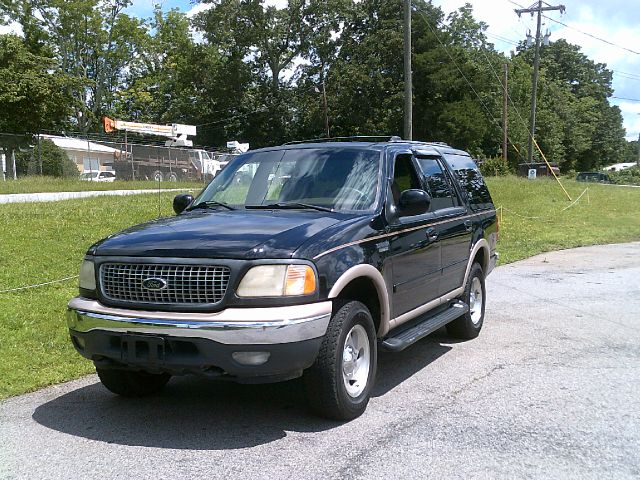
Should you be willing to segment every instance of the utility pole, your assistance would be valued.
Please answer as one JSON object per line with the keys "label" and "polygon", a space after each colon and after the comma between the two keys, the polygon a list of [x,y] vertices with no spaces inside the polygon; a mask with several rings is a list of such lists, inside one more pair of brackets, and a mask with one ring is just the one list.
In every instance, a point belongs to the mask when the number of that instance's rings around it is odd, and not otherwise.
{"label": "utility pole", "polygon": [[38,142],[38,158],[39,174],[43,176],[43,169],[41,151],[41,139],[40,132],[38,132],[38,138],[37,136]]}
{"label": "utility pole", "polygon": [[539,64],[540,46],[541,24],[542,12],[559,10],[562,14],[566,9],[564,5],[553,6],[544,2],[546,6],[543,7],[543,1],[539,0],[528,9],[514,9],[520,18],[522,13],[529,13],[533,16],[537,12],[537,25],[535,43],[534,66],[532,86],[531,107],[528,144],[528,164],[533,163],[533,145],[535,133],[536,107]]}
{"label": "utility pole", "polygon": [[411,55],[411,0],[405,0],[404,3],[404,136],[406,140],[412,140],[412,78]]}
{"label": "utility pole", "polygon": [[503,102],[503,161],[506,166],[507,162],[508,134],[508,64],[503,65],[504,69]]}
{"label": "utility pole", "polygon": [[322,83],[323,105],[324,109],[325,125],[325,129],[326,137],[330,139],[330,131],[328,115],[328,106],[327,102],[326,89],[325,82],[323,79]]}
{"label": "utility pole", "polygon": [[637,166],[639,166],[640,168],[640,133],[638,136],[638,153]]}

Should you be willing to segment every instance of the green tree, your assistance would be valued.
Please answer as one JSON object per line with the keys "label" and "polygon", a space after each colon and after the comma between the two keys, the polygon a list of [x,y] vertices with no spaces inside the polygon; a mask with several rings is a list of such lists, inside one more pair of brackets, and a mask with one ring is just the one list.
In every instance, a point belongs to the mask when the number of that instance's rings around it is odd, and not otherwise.
{"label": "green tree", "polygon": [[0,132],[19,133],[34,133],[43,128],[52,128],[63,124],[73,105],[73,100],[66,92],[75,83],[72,78],[55,70],[56,62],[52,59],[31,53],[26,47],[22,39],[15,35],[0,35]]}
{"label": "green tree", "polygon": [[[625,151],[624,130],[622,126],[622,117],[618,108],[609,104],[609,98],[612,94],[612,73],[603,63],[595,63],[582,53],[580,48],[561,39],[541,48],[541,54],[536,136],[538,142],[548,158],[558,162],[564,170],[592,170],[607,164],[621,161]],[[520,45],[516,58],[530,64],[533,58],[533,49]]]}
{"label": "green tree", "polygon": [[[75,102],[66,92],[76,84],[72,78],[57,71],[53,60],[30,52],[21,38],[15,35],[0,35],[0,132],[16,134],[32,134],[42,129],[55,128],[64,124]],[[11,158],[14,150],[29,143],[30,135],[0,135],[0,146],[3,150],[7,159]],[[8,161],[8,178],[13,178],[12,162]]]}
{"label": "green tree", "polygon": [[234,118],[242,124],[230,129],[242,136],[249,136],[255,146],[283,142],[288,136],[292,111],[291,104],[290,83],[282,74],[293,67],[294,62],[306,48],[306,32],[313,28],[304,21],[306,1],[300,0],[289,0],[286,8],[265,7],[263,0],[218,0],[204,3],[212,3],[213,7],[199,15],[195,23],[203,33],[206,44],[216,47],[223,57],[223,64],[231,70],[232,75],[243,77],[246,67],[251,73],[251,80],[243,94],[233,100],[243,105],[235,110]]}
{"label": "green tree", "polygon": [[77,178],[79,174],[76,164],[69,158],[65,151],[58,147],[50,140],[41,140],[38,144],[37,140],[34,147],[16,154],[16,163],[18,176],[23,176],[29,174],[40,174],[47,176]]}
{"label": "green tree", "polygon": [[69,92],[77,101],[73,119],[76,127],[83,131],[99,129],[99,120],[102,115],[113,110],[115,92],[121,88],[125,70],[131,61],[139,53],[138,44],[145,34],[144,21],[124,15],[123,10],[131,4],[131,0],[10,0],[7,10],[10,16],[22,25],[27,47],[34,53],[46,52],[56,58],[60,71],[79,80]]}
{"label": "green tree", "polygon": [[[57,177],[79,177],[79,172],[74,162],[70,160],[67,154],[62,149],[58,147],[50,140],[41,140],[40,146],[36,145],[34,153],[34,158],[40,158],[42,163],[42,174]],[[39,154],[38,149],[41,150]]]}
{"label": "green tree", "polygon": [[504,57],[493,50],[493,46],[487,42],[484,32],[488,26],[473,19],[471,5],[467,5],[450,14],[445,20],[441,10],[426,6],[419,8],[414,21],[414,138],[443,141],[481,156],[493,156],[499,153],[501,138],[500,132],[501,102],[502,95],[499,74],[505,61]]}

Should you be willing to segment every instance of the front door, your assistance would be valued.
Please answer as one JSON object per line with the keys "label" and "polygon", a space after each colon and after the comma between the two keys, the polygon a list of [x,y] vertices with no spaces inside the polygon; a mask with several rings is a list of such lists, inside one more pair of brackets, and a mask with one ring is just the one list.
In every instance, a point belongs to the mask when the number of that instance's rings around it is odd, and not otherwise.
{"label": "front door", "polygon": [[[393,274],[392,317],[397,317],[439,297],[439,284],[441,273],[441,259],[440,244],[435,229],[429,225],[435,220],[432,212],[413,216],[399,216],[390,229],[393,234],[389,239]],[[418,175],[413,157],[407,153],[396,157],[391,185],[391,193],[389,200],[397,207],[401,191],[413,188],[422,189],[423,185]]]}

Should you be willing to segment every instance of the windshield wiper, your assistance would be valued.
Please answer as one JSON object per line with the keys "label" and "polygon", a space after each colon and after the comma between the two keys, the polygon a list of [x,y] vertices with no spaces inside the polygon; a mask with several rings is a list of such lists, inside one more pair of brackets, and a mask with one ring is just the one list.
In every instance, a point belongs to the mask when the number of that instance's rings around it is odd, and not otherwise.
{"label": "windshield wiper", "polygon": [[197,204],[188,209],[190,211],[196,209],[209,208],[217,206],[220,206],[228,209],[229,210],[235,210],[235,208],[223,202],[208,200],[209,201],[204,201]]}
{"label": "windshield wiper", "polygon": [[334,210],[330,208],[317,205],[297,202],[278,202],[276,203],[267,204],[261,205],[246,205],[245,208],[248,209],[310,209],[327,212],[334,212]]}

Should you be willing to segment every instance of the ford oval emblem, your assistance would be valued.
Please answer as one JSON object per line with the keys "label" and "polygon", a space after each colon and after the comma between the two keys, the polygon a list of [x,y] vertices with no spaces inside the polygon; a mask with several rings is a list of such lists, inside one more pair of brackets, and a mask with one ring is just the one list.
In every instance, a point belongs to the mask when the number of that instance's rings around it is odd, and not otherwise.
{"label": "ford oval emblem", "polygon": [[157,291],[165,289],[167,286],[167,282],[164,278],[151,277],[153,278],[148,278],[143,281],[142,284],[143,287],[148,290]]}

